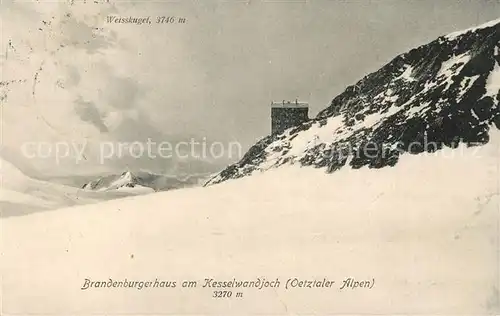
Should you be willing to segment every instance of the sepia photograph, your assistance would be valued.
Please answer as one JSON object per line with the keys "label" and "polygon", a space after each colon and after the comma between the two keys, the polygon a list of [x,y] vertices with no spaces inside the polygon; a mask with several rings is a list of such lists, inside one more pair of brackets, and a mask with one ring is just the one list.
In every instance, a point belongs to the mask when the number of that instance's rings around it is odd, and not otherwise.
{"label": "sepia photograph", "polygon": [[500,0],[0,0],[0,316],[276,315],[500,315]]}

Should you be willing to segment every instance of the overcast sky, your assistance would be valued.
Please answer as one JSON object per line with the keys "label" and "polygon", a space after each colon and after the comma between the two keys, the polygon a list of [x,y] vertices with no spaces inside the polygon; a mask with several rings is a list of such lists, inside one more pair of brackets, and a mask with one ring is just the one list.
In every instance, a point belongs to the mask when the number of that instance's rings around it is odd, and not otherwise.
{"label": "overcast sky", "polygon": [[[187,25],[167,26],[163,25],[114,27],[118,34],[140,53],[134,61],[141,65],[150,64],[153,68],[147,68],[157,80],[146,87],[158,93],[157,102],[145,106],[150,107],[155,119],[176,130],[206,134],[217,139],[233,138],[246,144],[269,133],[269,104],[271,100],[298,99],[309,101],[311,105],[311,116],[328,105],[333,97],[368,73],[376,70],[397,55],[444,34],[485,22],[500,17],[500,1],[477,0],[473,1],[437,0],[316,1],[184,1],[180,3],[135,3],[135,8],[122,14],[171,15],[187,18]],[[127,33],[132,27],[137,33]]]}
{"label": "overcast sky", "polygon": [[[94,125],[97,132],[128,138],[153,134],[186,135],[220,141],[240,141],[245,148],[270,132],[270,104],[271,100],[298,99],[311,103],[310,117],[314,116],[349,85],[388,62],[398,54],[430,41],[441,35],[483,23],[500,17],[500,0],[450,0],[308,1],[134,1],[116,1],[110,5],[90,2],[70,7],[65,2],[19,3],[3,0],[1,10],[3,23],[17,29],[17,37],[32,36],[42,22],[41,16],[59,19],[51,32],[66,34],[56,40],[55,46],[62,44],[80,48],[79,63],[71,61],[77,57],[76,53],[61,57],[65,66],[65,83],[79,93],[74,99],[75,112],[84,120]],[[107,15],[138,16],[171,16],[186,18],[185,24],[113,25],[105,23]],[[112,112],[128,113],[126,124],[114,124]],[[93,27],[99,27],[108,35],[94,36]],[[61,18],[69,11],[73,16]],[[5,44],[6,31],[2,30]]]}

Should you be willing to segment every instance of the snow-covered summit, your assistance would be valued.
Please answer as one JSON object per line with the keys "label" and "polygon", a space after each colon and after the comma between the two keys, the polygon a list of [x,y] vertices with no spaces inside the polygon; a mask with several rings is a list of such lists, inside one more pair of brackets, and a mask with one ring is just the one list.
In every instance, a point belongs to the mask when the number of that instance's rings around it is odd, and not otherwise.
{"label": "snow-covered summit", "polygon": [[450,39],[454,39],[461,35],[463,35],[469,32],[474,32],[481,29],[490,28],[494,27],[498,28],[500,24],[500,18],[482,24],[468,29],[455,32],[451,33],[446,36],[446,38]]}
{"label": "snow-covered summit", "polygon": [[155,174],[150,172],[142,171],[133,172],[129,171],[126,171],[121,174],[113,174],[101,177],[85,184],[82,188],[88,190],[99,191],[128,190],[132,189],[144,191],[163,191],[187,187],[195,186],[199,184],[201,175],[195,175],[182,178],[180,177]]}
{"label": "snow-covered summit", "polygon": [[77,205],[90,204],[106,200],[126,197],[132,195],[139,194],[145,192],[116,190],[109,192],[96,192],[75,187],[52,182],[34,178],[28,175],[9,162],[0,157],[0,218],[5,217],[24,215],[41,211],[48,210]]}
{"label": "snow-covered summit", "polygon": [[207,185],[245,176],[257,171],[263,171],[286,164],[298,163],[302,165],[324,168],[330,173],[347,165],[353,168],[369,167],[380,168],[397,164],[400,156],[406,153],[416,154],[440,150],[445,147],[455,147],[461,142],[474,146],[488,143],[490,129],[500,129],[500,19],[476,28],[441,37],[429,43],[398,56],[379,70],[366,76],[333,99],[330,105],[312,119],[279,135],[271,135],[264,138],[252,147],[240,161],[228,167],[209,181]]}

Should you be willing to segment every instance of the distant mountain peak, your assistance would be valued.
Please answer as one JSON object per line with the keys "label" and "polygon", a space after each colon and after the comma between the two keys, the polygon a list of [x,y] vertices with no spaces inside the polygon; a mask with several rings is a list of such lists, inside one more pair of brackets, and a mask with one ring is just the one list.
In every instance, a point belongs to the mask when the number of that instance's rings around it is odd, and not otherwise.
{"label": "distant mountain peak", "polygon": [[145,171],[138,171],[134,172],[127,170],[119,174],[113,174],[97,178],[97,179],[89,182],[82,187],[83,189],[95,191],[108,191],[119,190],[125,188],[130,188],[149,189],[152,191],[162,191],[199,185],[201,175],[198,176],[188,177],[181,179],[175,176],[161,175]]}

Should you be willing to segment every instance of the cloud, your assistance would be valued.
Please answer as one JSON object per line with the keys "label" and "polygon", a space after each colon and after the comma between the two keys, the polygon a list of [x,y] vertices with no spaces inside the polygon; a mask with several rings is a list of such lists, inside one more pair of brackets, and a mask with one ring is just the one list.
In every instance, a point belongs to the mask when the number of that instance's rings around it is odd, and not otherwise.
{"label": "cloud", "polygon": [[124,110],[130,109],[138,106],[137,101],[140,96],[141,92],[140,87],[137,81],[133,78],[123,77],[118,77],[114,76],[108,79],[107,85],[104,88],[101,93],[103,98],[108,104],[114,108]]}
{"label": "cloud", "polygon": [[[101,27],[102,23],[98,23],[99,20],[96,20],[95,16],[89,20],[86,15],[81,19],[77,19],[75,13],[75,9],[70,7],[64,14],[64,11],[59,13],[59,18],[60,18],[54,31],[61,37],[58,41],[61,45],[68,45],[78,49],[83,49],[88,54],[92,54],[101,53],[108,48],[114,47],[117,43],[117,36],[115,32],[109,32]],[[94,13],[98,16],[104,17],[106,12],[111,10],[105,10],[105,11]]]}
{"label": "cloud", "polygon": [[94,125],[100,132],[107,133],[108,129],[104,123],[101,114],[98,109],[93,102],[84,101],[81,97],[77,97],[79,98],[75,101],[75,110],[77,114],[83,121],[88,122]]}
{"label": "cloud", "polygon": [[76,86],[80,83],[81,79],[81,76],[78,68],[74,65],[67,65],[66,79],[65,83],[67,87],[71,88]]}

